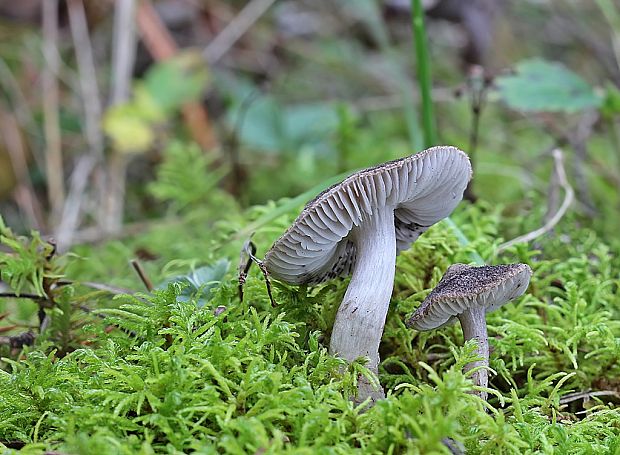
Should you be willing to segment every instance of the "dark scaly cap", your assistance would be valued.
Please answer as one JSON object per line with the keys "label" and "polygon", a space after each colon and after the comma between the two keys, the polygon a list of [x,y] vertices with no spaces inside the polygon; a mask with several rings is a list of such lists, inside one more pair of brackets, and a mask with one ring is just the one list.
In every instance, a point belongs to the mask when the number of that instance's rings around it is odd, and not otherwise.
{"label": "dark scaly cap", "polygon": [[452,322],[458,315],[475,306],[484,307],[486,312],[493,311],[509,301],[523,294],[528,286],[532,272],[528,264],[513,264],[475,267],[463,264],[455,264],[450,266],[440,281],[407,322],[407,326],[420,330],[430,330]]}

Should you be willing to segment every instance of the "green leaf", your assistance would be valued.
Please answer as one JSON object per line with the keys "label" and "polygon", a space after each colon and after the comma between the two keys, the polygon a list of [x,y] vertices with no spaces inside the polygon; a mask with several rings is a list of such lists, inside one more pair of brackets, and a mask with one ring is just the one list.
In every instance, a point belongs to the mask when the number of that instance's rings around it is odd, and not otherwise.
{"label": "green leaf", "polygon": [[171,202],[175,209],[179,210],[189,207],[194,207],[212,201],[218,194],[216,187],[227,170],[223,168],[217,168],[214,163],[215,156],[205,154],[196,144],[190,144],[174,141],[167,146],[163,153],[163,163],[157,168],[157,179],[148,186],[149,192],[159,200]]}
{"label": "green leaf", "polygon": [[183,276],[178,276],[168,280],[157,286],[157,289],[166,289],[169,284],[174,282],[186,284],[182,291],[177,298],[179,301],[186,302],[195,297],[198,307],[203,307],[210,299],[212,290],[218,287],[229,268],[230,262],[225,259],[221,259],[212,265],[201,267],[192,271],[190,274]]}
{"label": "green leaf", "polygon": [[284,117],[286,133],[291,142],[296,145],[300,145],[304,143],[315,141],[319,138],[324,138],[328,136],[336,130],[339,122],[337,111],[337,107],[331,104],[319,103],[317,104],[305,104],[289,106],[284,109]]}
{"label": "green leaf", "polygon": [[620,114],[620,90],[610,83],[608,83],[605,93],[603,104],[601,110],[602,115],[606,118],[611,118],[616,115]]}
{"label": "green leaf", "polygon": [[578,75],[561,64],[537,59],[521,61],[516,67],[516,74],[500,77],[496,81],[501,99],[511,108],[525,111],[540,112],[560,112],[573,113],[586,109],[599,107],[602,101],[590,85]]}
{"label": "green leaf", "polygon": [[337,106],[327,103],[300,104],[284,106],[271,96],[266,95],[256,99],[246,107],[240,104],[230,112],[230,122],[233,124],[241,118],[238,132],[243,143],[250,147],[266,152],[296,152],[307,144],[324,142],[326,138],[336,131],[338,124]]}
{"label": "green leaf", "polygon": [[185,51],[172,58],[157,64],[150,68],[144,79],[144,86],[160,108],[167,112],[173,112],[184,104],[191,101],[198,101],[206,88],[209,81],[209,75],[206,63],[198,51]]}
{"label": "green leaf", "polygon": [[103,128],[105,132],[111,139],[115,149],[123,153],[136,153],[143,152],[149,149],[155,140],[155,136],[150,123],[143,118],[132,104],[121,104],[108,109],[103,118]]}
{"label": "green leaf", "polygon": [[239,124],[240,131],[238,132],[242,141],[249,146],[264,151],[281,151],[288,147],[284,124],[284,115],[281,108],[273,98],[269,96],[265,96],[257,99],[248,107],[246,113],[242,112],[243,107],[241,106],[231,112],[232,119],[236,119],[243,115],[243,121]]}

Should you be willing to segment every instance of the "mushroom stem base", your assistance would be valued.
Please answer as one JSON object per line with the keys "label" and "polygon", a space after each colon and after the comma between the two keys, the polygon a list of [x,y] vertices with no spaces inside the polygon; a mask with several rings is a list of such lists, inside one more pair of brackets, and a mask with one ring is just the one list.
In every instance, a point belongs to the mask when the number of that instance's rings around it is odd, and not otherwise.
{"label": "mushroom stem base", "polygon": [[[487,368],[489,364],[489,347],[486,320],[486,310],[481,307],[468,310],[458,316],[459,320],[461,324],[465,341],[475,338],[478,344],[477,353],[481,360],[468,363],[464,368],[465,372],[477,367],[483,366],[472,374],[472,379],[475,385],[483,387],[488,387],[488,372]],[[487,399],[487,392],[482,391],[478,393],[482,399]]]}
{"label": "mushroom stem base", "polygon": [[[373,373],[378,374],[379,355],[378,351],[393,288],[396,254],[396,244],[393,207],[384,207],[352,230],[357,253],[357,260],[349,286],[337,313],[331,337],[330,352],[351,362],[360,357],[366,357],[370,360],[367,366]],[[365,378],[360,378],[357,400],[362,401],[370,396],[374,400],[384,397],[383,390],[375,390],[371,384],[367,384]]]}

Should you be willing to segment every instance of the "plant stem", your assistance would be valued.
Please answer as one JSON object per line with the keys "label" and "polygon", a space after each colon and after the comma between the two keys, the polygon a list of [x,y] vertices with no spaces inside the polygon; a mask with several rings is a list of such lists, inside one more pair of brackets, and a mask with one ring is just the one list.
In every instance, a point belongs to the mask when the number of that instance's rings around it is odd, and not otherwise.
{"label": "plant stem", "polygon": [[422,7],[421,0],[411,0],[412,22],[417,68],[418,81],[422,105],[422,122],[425,148],[435,145],[437,139],[436,126],[432,102],[431,92],[432,86],[430,66],[430,61],[424,23],[424,12]]}
{"label": "plant stem", "polygon": [[62,151],[59,114],[59,90],[56,76],[59,67],[58,40],[58,0],[53,0],[42,2],[43,30],[43,52],[45,59],[42,77],[43,104],[46,174],[49,204],[51,209],[51,226],[59,220],[65,200]]}

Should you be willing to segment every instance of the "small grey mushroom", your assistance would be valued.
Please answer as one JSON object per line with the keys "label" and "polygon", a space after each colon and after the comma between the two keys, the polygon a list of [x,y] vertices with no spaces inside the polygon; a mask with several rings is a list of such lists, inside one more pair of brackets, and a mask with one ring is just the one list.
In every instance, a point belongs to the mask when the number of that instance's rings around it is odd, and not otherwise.
{"label": "small grey mushroom", "polygon": [[[450,214],[461,200],[472,171],[467,155],[455,147],[441,146],[431,148],[417,154],[369,168],[356,173],[326,190],[308,203],[289,229],[279,238],[265,255],[264,264],[271,275],[280,280],[294,284],[317,284],[340,276],[353,275],[337,313],[330,340],[330,352],[351,362],[360,357],[369,357],[368,368],[377,375],[379,362],[379,346],[393,288],[396,255],[407,248],[432,225]],[[370,397],[373,401],[384,397],[383,390],[377,389],[362,378],[359,383],[357,401]]]}
{"label": "small grey mushroom", "polygon": [[[440,281],[407,322],[407,326],[420,331],[428,331],[453,322],[458,318],[463,330],[464,340],[476,339],[478,343],[478,353],[482,360],[467,364],[464,371],[483,366],[472,374],[473,383],[484,388],[488,386],[488,368],[489,348],[486,321],[486,313],[495,310],[511,300],[522,295],[528,287],[532,272],[527,264],[514,264],[476,267],[463,264],[455,264],[450,266]],[[483,399],[487,398],[487,392],[479,392]]]}

